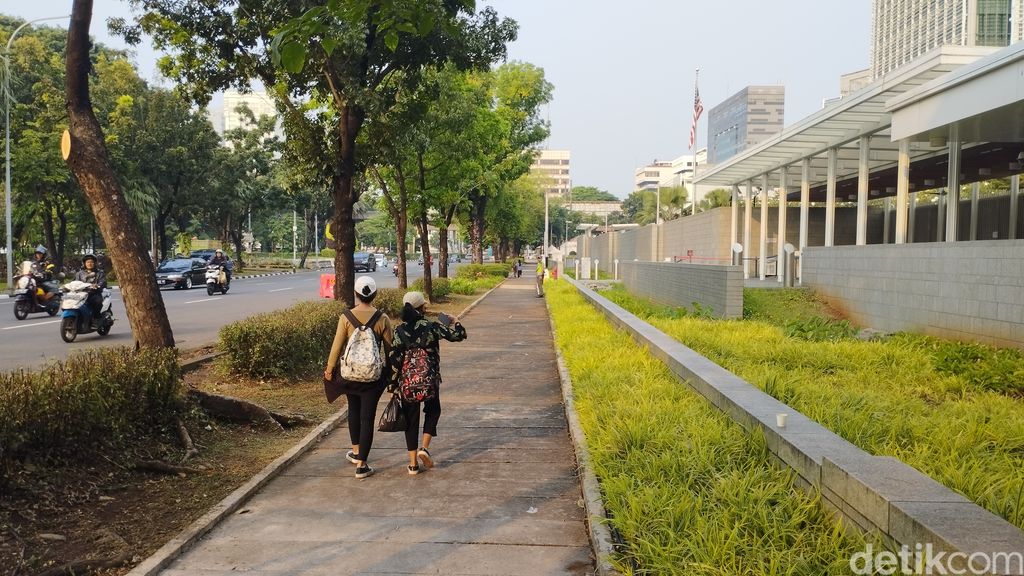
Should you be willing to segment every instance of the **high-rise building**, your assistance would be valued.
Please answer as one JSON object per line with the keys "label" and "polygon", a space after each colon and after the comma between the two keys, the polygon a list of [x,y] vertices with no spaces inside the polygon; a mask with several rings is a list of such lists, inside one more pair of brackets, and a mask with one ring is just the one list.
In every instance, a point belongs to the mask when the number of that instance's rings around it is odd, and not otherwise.
{"label": "high-rise building", "polygon": [[649,164],[636,169],[634,175],[634,190],[657,190],[665,180],[670,180],[673,174],[673,162],[655,160]]}
{"label": "high-rise building", "polygon": [[541,178],[541,186],[549,197],[559,196],[568,199],[571,183],[571,174],[570,169],[571,154],[569,150],[545,150],[538,150],[530,169],[530,174]]}
{"label": "high-rise building", "polygon": [[782,130],[784,121],[785,93],[785,86],[747,86],[710,110],[708,116],[708,163],[717,164],[737,154],[747,148],[763,141]]}
{"label": "high-rise building", "polygon": [[872,0],[871,78],[875,79],[906,64],[929,51],[944,45],[1003,47],[1021,40],[1024,33],[1024,0]]}
{"label": "high-rise building", "polygon": [[[251,127],[244,116],[238,112],[238,107],[243,104],[249,107],[256,119],[264,115],[277,118],[279,115],[273,102],[265,91],[255,91],[248,93],[242,93],[232,89],[224,92],[223,97],[223,120],[222,127],[223,131],[229,131],[240,127],[247,128]],[[279,138],[283,138],[283,132],[278,121],[278,126],[275,133]]]}

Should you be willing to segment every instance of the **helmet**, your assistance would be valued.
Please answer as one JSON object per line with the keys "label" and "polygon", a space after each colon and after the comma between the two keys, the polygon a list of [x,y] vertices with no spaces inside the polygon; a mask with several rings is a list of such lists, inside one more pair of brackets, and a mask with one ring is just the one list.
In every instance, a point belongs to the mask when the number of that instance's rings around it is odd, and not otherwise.
{"label": "helmet", "polygon": [[35,249],[35,253],[40,253],[44,255],[46,255],[48,252],[45,246],[41,245],[37,245]]}
{"label": "helmet", "polygon": [[97,262],[97,257],[93,254],[89,253],[91,254],[87,254],[82,257],[82,262],[83,266],[86,262],[86,261],[91,260],[95,262]]}
{"label": "helmet", "polygon": [[223,254],[223,250],[219,248],[215,250],[215,254]]}

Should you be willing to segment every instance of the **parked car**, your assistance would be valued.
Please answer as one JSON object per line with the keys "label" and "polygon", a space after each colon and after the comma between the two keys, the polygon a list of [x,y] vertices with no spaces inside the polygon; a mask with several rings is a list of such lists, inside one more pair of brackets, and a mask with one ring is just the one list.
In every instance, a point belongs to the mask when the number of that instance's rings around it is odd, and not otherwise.
{"label": "parked car", "polygon": [[375,254],[376,263],[377,267],[386,267],[387,261],[387,257],[383,254]]}
{"label": "parked car", "polygon": [[190,258],[201,258],[205,261],[209,261],[215,254],[215,249],[204,249],[190,252]]}
{"label": "parked car", "polygon": [[205,278],[207,262],[201,258],[177,258],[164,261],[156,270],[156,280],[159,287],[172,286],[176,289],[189,289],[196,285],[205,286]]}
{"label": "parked car", "polygon": [[359,271],[370,272],[377,271],[377,261],[373,254],[365,252],[356,252],[353,256],[354,263],[353,268],[355,272],[361,272]]}

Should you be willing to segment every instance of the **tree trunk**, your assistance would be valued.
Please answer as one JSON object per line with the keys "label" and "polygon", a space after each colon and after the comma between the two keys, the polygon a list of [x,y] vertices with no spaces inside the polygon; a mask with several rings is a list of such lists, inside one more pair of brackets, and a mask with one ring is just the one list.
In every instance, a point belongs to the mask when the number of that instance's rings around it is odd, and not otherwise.
{"label": "tree trunk", "polygon": [[487,196],[478,190],[470,194],[471,205],[470,214],[470,232],[471,246],[473,253],[472,261],[476,264],[483,264],[483,239],[485,228],[485,213],[487,201]]}
{"label": "tree trunk", "polygon": [[428,301],[432,301],[432,273],[431,256],[429,240],[428,217],[426,213],[426,208],[425,201],[421,201],[421,214],[417,217],[423,256],[423,273],[424,295]]}
{"label": "tree trunk", "polygon": [[165,208],[159,208],[155,221],[155,225],[159,240],[159,255],[158,259],[154,254],[154,259],[158,262],[162,261],[168,258],[168,245],[166,228],[167,224],[167,220],[173,207],[173,201]]}
{"label": "tree trunk", "polygon": [[356,139],[365,119],[365,112],[358,106],[342,105],[339,111],[339,162],[338,171],[332,182],[332,195],[334,200],[337,247],[335,255],[335,266],[336,280],[334,290],[335,299],[339,300],[351,307],[354,303],[354,288],[353,255],[356,242],[355,227],[353,219],[353,208],[358,199],[358,192],[354,190]]}
{"label": "tree trunk", "polygon": [[243,239],[241,230],[237,230],[230,233],[230,237],[235,250],[236,258],[233,267],[233,272],[240,272],[245,269],[246,264],[242,255],[244,252]]}
{"label": "tree trunk", "polygon": [[443,219],[442,226],[439,232],[439,266],[438,277],[449,278],[448,269],[448,262],[449,258],[448,245],[448,229],[454,216],[456,209],[456,205],[452,205],[448,210]]}
{"label": "tree trunk", "polygon": [[42,198],[42,221],[44,232],[44,242],[51,258],[51,262],[55,264],[57,273],[62,269],[63,261],[58,256],[54,231],[53,212],[53,205],[45,191],[39,191]]}
{"label": "tree trunk", "polygon": [[63,267],[64,257],[66,252],[68,220],[67,212],[59,203],[56,207],[56,214],[58,221],[58,225],[56,243],[56,252],[58,271]]}
{"label": "tree trunk", "polygon": [[93,4],[92,0],[74,0],[68,34],[66,64],[66,95],[71,143],[71,150],[67,163],[89,203],[106,245],[120,284],[122,296],[136,347],[174,347],[174,338],[155,278],[154,268],[149,257],[135,218],[126,201],[110,164],[101,128],[93,112],[88,87],[90,39],[89,34]]}

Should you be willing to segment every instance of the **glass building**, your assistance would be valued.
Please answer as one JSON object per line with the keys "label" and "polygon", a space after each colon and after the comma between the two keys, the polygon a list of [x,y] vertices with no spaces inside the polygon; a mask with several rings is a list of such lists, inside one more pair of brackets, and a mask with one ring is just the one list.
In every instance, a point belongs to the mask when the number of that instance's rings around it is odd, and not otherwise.
{"label": "glass building", "polygon": [[1019,41],[1024,33],[1024,0],[872,0],[872,47],[871,62],[872,78],[876,79],[893,70],[940,46],[947,45],[1001,47]]}
{"label": "glass building", "polygon": [[717,164],[735,155],[748,147],[759,143],[782,131],[784,116],[785,90],[783,86],[748,86],[714,107],[708,112],[708,164]]}

